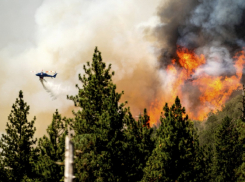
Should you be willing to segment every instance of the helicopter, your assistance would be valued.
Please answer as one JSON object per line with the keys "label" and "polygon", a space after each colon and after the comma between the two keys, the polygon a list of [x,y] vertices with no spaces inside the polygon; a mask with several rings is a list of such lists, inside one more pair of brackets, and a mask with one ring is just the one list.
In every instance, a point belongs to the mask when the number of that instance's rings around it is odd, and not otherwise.
{"label": "helicopter", "polygon": [[[47,71],[43,72],[43,69],[41,72],[36,74],[36,76],[39,76],[40,80],[45,80],[42,78],[47,77],[56,78],[57,73],[54,71]],[[46,74],[50,72],[55,72],[55,74],[53,75]],[[33,72],[37,72],[35,71],[30,71]]]}

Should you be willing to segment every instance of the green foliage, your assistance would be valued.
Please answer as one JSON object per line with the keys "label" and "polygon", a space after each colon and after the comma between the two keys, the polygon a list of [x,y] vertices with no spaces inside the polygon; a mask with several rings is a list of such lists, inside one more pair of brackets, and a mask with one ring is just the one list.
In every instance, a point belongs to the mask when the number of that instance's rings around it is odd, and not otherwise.
{"label": "green foliage", "polygon": [[58,110],[56,110],[56,111],[53,115],[53,119],[51,124],[48,127],[47,131],[48,137],[44,135],[43,137],[39,139],[38,146],[39,153],[38,160],[35,165],[35,169],[37,172],[39,176],[39,180],[44,182],[47,181],[47,182],[52,181],[59,181],[63,178],[64,174],[64,167],[62,163],[64,163],[65,141],[65,137],[68,133],[67,129],[67,125],[66,118],[62,119],[60,113],[59,115]]}
{"label": "green foliage", "polygon": [[[142,181],[200,181],[200,179],[196,179],[200,172],[203,172],[202,168],[205,168],[205,164],[203,161],[202,151],[199,147],[197,135],[193,135],[195,132],[193,125],[188,119],[188,115],[184,116],[185,114],[185,108],[182,108],[179,98],[177,97],[173,106],[169,109],[167,102],[164,108],[164,117],[161,116],[161,124],[157,132],[157,137],[156,146],[151,155],[144,170],[144,176]],[[202,179],[201,180],[206,181]]]}
{"label": "green foliage", "polygon": [[153,132],[153,128],[150,127],[149,122],[150,118],[147,114],[146,108],[143,115],[144,116],[140,115],[138,121],[135,121],[130,112],[128,114],[125,118],[126,122],[126,128],[124,129],[124,133],[126,137],[126,145],[127,143],[126,151],[124,157],[124,163],[125,169],[123,170],[127,171],[125,181],[139,181],[142,179],[143,175],[143,169],[146,165],[146,162],[151,154],[152,150],[154,149],[155,143],[154,139],[151,137]]}
{"label": "green foliage", "polygon": [[8,176],[9,181],[15,181],[19,182],[26,176],[30,178],[35,178],[35,171],[33,171],[33,159],[35,158],[33,146],[36,142],[36,139],[32,139],[36,129],[34,126],[35,117],[31,122],[28,122],[27,117],[29,113],[29,106],[24,102],[23,97],[23,93],[21,90],[19,93],[19,98],[17,98],[15,104],[13,104],[11,112],[8,118],[9,122],[7,123],[6,134],[3,134],[0,140],[0,148],[2,149],[1,154],[1,159],[6,169]]}
{"label": "green foliage", "polygon": [[22,182],[42,182],[37,178],[30,178],[25,175],[21,181]]}
{"label": "green foliage", "polygon": [[77,112],[73,112],[75,117],[71,119],[62,118],[58,111],[53,114],[53,119],[47,130],[47,134],[42,137],[35,148],[36,140],[32,138],[35,132],[34,121],[28,122],[29,107],[23,100],[23,94],[21,90],[19,96],[12,108],[6,132],[0,140],[0,181],[30,181],[34,182],[43,181],[64,181],[64,163],[65,137],[68,133],[68,124],[71,129],[75,148],[75,153],[74,173],[76,177],[73,181],[97,181],[125,182],[142,181],[188,181],[192,182],[207,181],[245,181],[245,121],[237,120],[241,117],[240,104],[241,97],[237,96],[233,98],[223,106],[222,110],[209,113],[207,120],[203,122],[189,120],[185,112],[185,108],[181,106],[178,96],[171,108],[166,104],[160,117],[161,125],[150,127],[146,109],[136,122],[129,109],[124,107],[125,103],[120,103],[120,99],[123,93],[116,93],[116,86],[111,80],[115,72],[111,72],[111,65],[107,66],[102,60],[101,53],[95,48],[92,62],[84,66],[85,75],[78,77],[83,86],[76,85],[79,93],[75,96],[66,96],[79,108]]}
{"label": "green foliage", "polygon": [[240,143],[241,147],[241,163],[239,167],[237,168],[236,173],[237,181],[245,181],[245,151],[244,153],[245,149],[245,125],[244,120],[243,122],[240,118],[237,123],[238,126],[237,126],[239,137],[238,139]]}
{"label": "green foliage", "polygon": [[200,146],[199,143],[199,138],[197,134],[197,130],[193,130],[193,143],[194,147],[193,160],[193,168],[191,174],[192,172],[192,179],[191,177],[190,181],[196,181],[198,182],[201,181],[205,182],[208,181],[212,181],[213,176],[212,175],[213,156],[213,152],[211,147],[209,146]]}
{"label": "green foliage", "polygon": [[202,145],[206,145],[204,144],[211,145],[214,149],[214,144],[215,132],[220,124],[221,124],[223,119],[227,116],[228,116],[234,120],[235,121],[240,118],[241,114],[241,113],[240,109],[242,105],[240,101],[241,101],[241,95],[238,95],[233,98],[229,100],[226,104],[222,106],[222,109],[214,113],[209,113],[208,117],[204,124],[197,126],[199,128],[200,134],[199,132],[200,140],[200,144]]}
{"label": "green foliage", "polygon": [[74,122],[74,128],[75,136],[74,140],[75,144],[75,149],[78,151],[75,163],[76,171],[76,176],[78,181],[121,181],[125,175],[123,170],[123,143],[124,139],[123,132],[123,119],[127,110],[123,108],[124,104],[118,104],[122,94],[116,93],[116,86],[112,82],[112,76],[114,73],[110,73],[111,65],[107,68],[101,57],[101,53],[95,47],[92,64],[88,63],[84,68],[85,74],[82,78],[79,73],[79,79],[82,83],[82,88],[76,85],[79,91],[77,95],[68,97],[68,99],[73,100],[75,105],[81,108],[77,113],[74,112],[75,117]]}
{"label": "green foliage", "polygon": [[8,179],[7,170],[5,169],[3,164],[1,160],[0,162],[0,181],[5,182],[3,181],[8,181]]}
{"label": "green foliage", "polygon": [[236,125],[231,120],[231,118],[227,117],[225,117],[222,122],[220,126],[219,126],[215,135],[215,145],[214,162],[214,166],[213,170],[216,181],[236,181],[236,178],[235,171],[241,164],[241,155],[242,151],[241,149],[241,145],[238,139],[239,135],[238,130],[237,132]]}

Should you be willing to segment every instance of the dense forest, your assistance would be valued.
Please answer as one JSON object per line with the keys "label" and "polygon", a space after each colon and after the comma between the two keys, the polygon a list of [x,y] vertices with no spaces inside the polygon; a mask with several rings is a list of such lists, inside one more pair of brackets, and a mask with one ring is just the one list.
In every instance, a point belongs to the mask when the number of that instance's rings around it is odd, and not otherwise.
{"label": "dense forest", "polygon": [[164,102],[159,126],[150,127],[146,108],[137,120],[133,117],[127,102],[123,103],[119,100],[124,92],[118,93],[112,79],[114,73],[111,69],[111,65],[107,66],[102,60],[101,53],[95,48],[93,59],[84,66],[85,75],[79,75],[79,80],[83,86],[76,85],[79,94],[66,97],[80,109],[74,113],[74,118],[62,117],[58,110],[54,112],[52,121],[47,129],[47,134],[38,139],[34,138],[35,130],[35,118],[28,122],[29,106],[24,100],[24,95],[21,90],[18,97],[12,107],[6,127],[6,131],[0,139],[0,181],[38,181],[42,182],[51,181],[64,181],[64,167],[65,137],[68,133],[68,126],[71,131],[75,149],[74,174],[74,181],[85,181],[90,182],[94,181],[129,182],[142,181],[146,182],[161,181],[225,181],[245,181],[245,121],[243,115],[242,95],[238,94],[230,99],[219,111],[209,113],[206,121],[192,121],[181,104],[181,100],[177,96],[173,105]]}

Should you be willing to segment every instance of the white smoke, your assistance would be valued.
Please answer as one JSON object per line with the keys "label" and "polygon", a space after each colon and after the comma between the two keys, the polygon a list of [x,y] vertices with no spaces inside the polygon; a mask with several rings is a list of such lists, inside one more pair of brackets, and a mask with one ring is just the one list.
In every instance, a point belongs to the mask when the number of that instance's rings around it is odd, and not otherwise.
{"label": "white smoke", "polygon": [[196,77],[200,76],[203,74],[209,75],[212,76],[229,75],[233,75],[237,72],[236,71],[234,67],[234,62],[228,50],[224,47],[218,47],[210,46],[212,47],[205,46],[207,47],[204,47],[197,49],[196,53],[200,52],[205,55],[206,61],[206,63],[197,68],[194,75],[192,76]]}
{"label": "white smoke", "polygon": [[[56,0],[30,1],[30,4],[26,3],[18,3],[17,0],[11,1],[4,1],[9,7],[2,6],[0,1],[0,9],[2,14],[7,13],[6,17],[0,18],[1,21],[6,21],[6,26],[15,22],[16,26],[8,28],[4,33],[0,32],[0,38],[12,37],[11,41],[6,40],[8,43],[0,47],[1,76],[0,81],[1,85],[0,94],[1,101],[0,105],[1,111],[1,129],[6,125],[7,115],[10,113],[11,107],[18,95],[19,90],[23,90],[24,94],[24,99],[30,106],[31,119],[35,114],[37,118],[36,124],[39,134],[45,132],[47,124],[51,122],[52,114],[58,108],[61,114],[71,112],[73,102],[66,99],[66,95],[73,95],[77,94],[77,90],[74,85],[81,82],[78,81],[78,73],[84,74],[82,67],[87,61],[91,61],[95,45],[102,53],[102,57],[105,62],[112,64],[112,68],[116,73],[114,80],[117,84],[118,91],[124,90],[125,94],[124,99],[129,101],[131,108],[144,108],[155,95],[156,90],[153,86],[158,80],[157,72],[155,71],[156,63],[156,58],[152,51],[151,44],[144,39],[144,26],[151,24],[160,0],[151,1],[143,0],[118,1],[110,0],[101,1],[97,0]],[[59,73],[53,81],[47,80],[44,84],[46,91],[40,83],[38,77],[30,73],[30,70],[45,71],[54,70]],[[20,37],[25,35],[18,45],[13,37]],[[10,10],[16,13],[10,13],[14,18],[8,20]],[[11,35],[10,29],[14,31]]]}

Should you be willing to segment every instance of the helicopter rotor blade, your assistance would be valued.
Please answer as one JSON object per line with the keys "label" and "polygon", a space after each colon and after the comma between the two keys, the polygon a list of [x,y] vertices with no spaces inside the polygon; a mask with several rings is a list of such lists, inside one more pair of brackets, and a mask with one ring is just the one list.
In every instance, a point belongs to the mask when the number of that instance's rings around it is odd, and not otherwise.
{"label": "helicopter rotor blade", "polygon": [[46,71],[46,73],[49,73],[54,72],[56,71]]}

